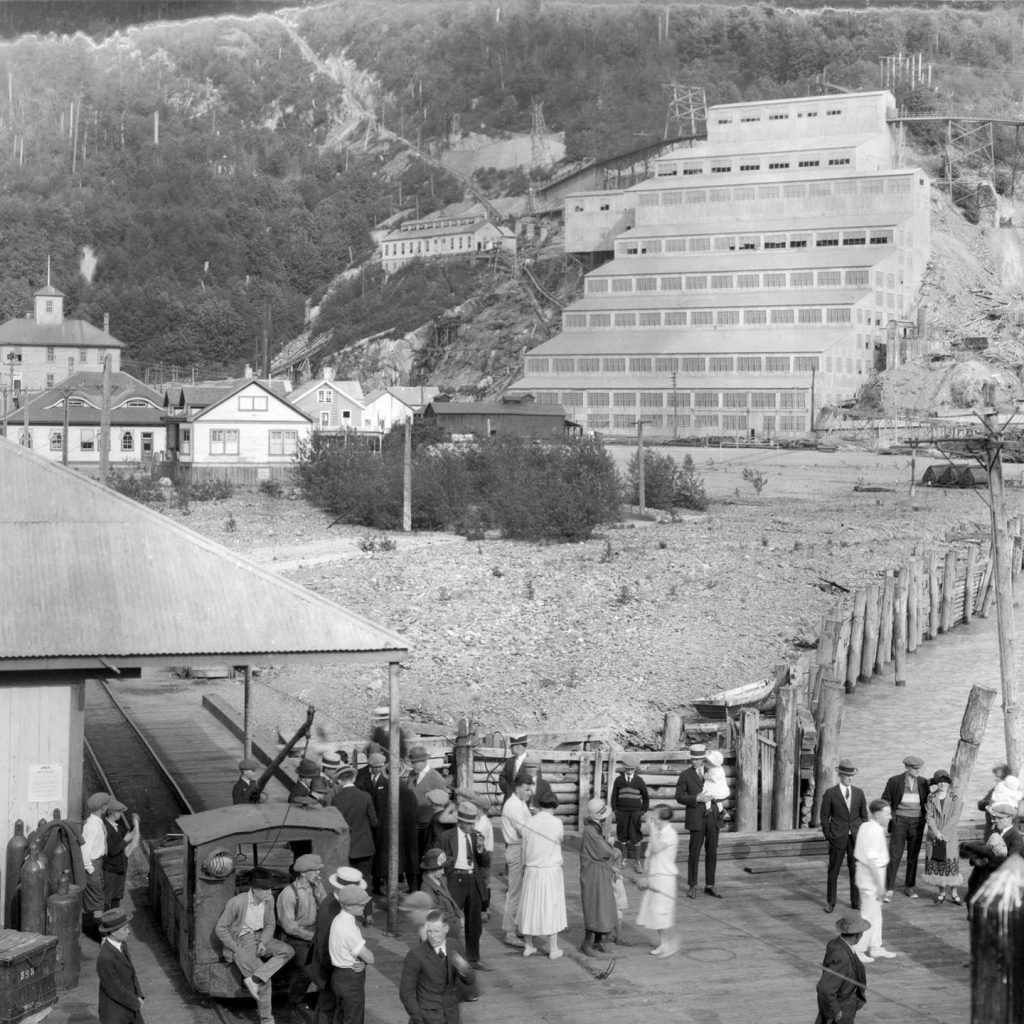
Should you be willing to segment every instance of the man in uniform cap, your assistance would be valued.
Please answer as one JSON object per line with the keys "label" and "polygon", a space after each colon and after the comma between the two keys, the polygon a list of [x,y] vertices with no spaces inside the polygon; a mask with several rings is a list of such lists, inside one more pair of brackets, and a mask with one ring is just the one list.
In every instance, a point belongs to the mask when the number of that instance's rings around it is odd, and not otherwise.
{"label": "man in uniform cap", "polygon": [[816,1024],[852,1024],[858,1011],[866,1002],[866,972],[853,947],[870,925],[858,915],[840,918],[836,923],[839,935],[828,941],[823,962],[823,971],[817,985],[817,997],[818,1009]]}
{"label": "man in uniform cap", "polygon": [[[257,780],[257,773],[261,767],[260,763],[251,757],[247,757],[238,762],[239,777],[232,788],[232,804],[242,804],[251,802],[251,795],[256,786]],[[265,794],[261,794],[260,799],[266,800]]]}
{"label": "man in uniform cap", "polygon": [[927,800],[930,788],[928,780],[919,776],[924,761],[916,755],[909,755],[903,759],[904,772],[890,778],[885,785],[881,799],[887,802],[892,810],[892,823],[889,838],[889,861],[886,879],[885,903],[891,900],[901,861],[906,848],[907,860],[903,894],[912,899],[917,899],[916,887],[916,876],[919,856],[925,832]]}
{"label": "man in uniform cap", "polygon": [[235,964],[241,974],[243,985],[257,1002],[260,1024],[273,1024],[270,978],[295,956],[293,947],[274,938],[276,918],[272,893],[273,876],[263,868],[257,866],[252,873],[249,889],[229,899],[215,927],[215,934],[222,944],[224,959]]}
{"label": "man in uniform cap", "polygon": [[852,785],[857,770],[850,759],[842,759],[837,767],[838,783],[825,791],[822,798],[820,817],[821,826],[828,845],[828,857],[825,913],[833,913],[837,897],[838,879],[844,859],[847,863],[850,883],[850,898],[852,909],[860,909],[860,898],[855,882],[855,867],[854,850],[857,833],[862,824],[868,820],[867,802],[863,790]]}
{"label": "man in uniform cap", "polygon": [[121,908],[111,908],[104,912],[99,919],[98,931],[104,936],[97,959],[97,972],[100,984],[98,1010],[99,1024],[142,1024],[142,1013],[144,1000],[135,969],[127,951],[126,942],[131,933],[130,922],[132,915]]}
{"label": "man in uniform cap", "polygon": [[675,794],[677,802],[685,808],[685,825],[689,832],[688,867],[687,872],[688,898],[696,899],[701,849],[705,848],[705,893],[716,898],[722,898],[715,888],[719,834],[719,818],[711,796],[703,793],[704,779],[704,763],[706,748],[704,744],[694,744],[688,749],[692,764],[678,776]]}
{"label": "man in uniform cap", "polygon": [[104,859],[107,851],[106,830],[104,819],[106,808],[112,798],[109,793],[99,792],[90,796],[87,801],[88,815],[82,827],[82,852],[83,864],[86,874],[86,883],[83,893],[83,925],[90,931],[95,928],[104,910],[105,898],[103,885],[104,877]]}
{"label": "man in uniform cap", "polygon": [[321,874],[324,864],[317,854],[305,854],[298,857],[293,864],[294,880],[282,889],[278,896],[276,910],[283,939],[294,949],[293,972],[287,995],[289,1005],[304,1017],[304,1011],[301,1004],[309,985],[310,977],[306,969],[310,956],[319,905],[325,900],[327,895],[321,880]]}
{"label": "man in uniform cap", "polygon": [[471,964],[477,970],[491,970],[480,961],[480,940],[482,933],[482,909],[485,897],[484,869],[490,865],[490,855],[484,848],[483,836],[476,830],[477,808],[470,802],[461,802],[457,809],[457,825],[441,834],[437,847],[445,854],[445,869],[450,893],[464,916],[467,954]]}
{"label": "man in uniform cap", "polygon": [[509,736],[509,747],[512,754],[504,762],[497,780],[498,786],[503,796],[503,800],[507,800],[514,791],[516,778],[522,769],[527,753],[527,733],[518,730]]}

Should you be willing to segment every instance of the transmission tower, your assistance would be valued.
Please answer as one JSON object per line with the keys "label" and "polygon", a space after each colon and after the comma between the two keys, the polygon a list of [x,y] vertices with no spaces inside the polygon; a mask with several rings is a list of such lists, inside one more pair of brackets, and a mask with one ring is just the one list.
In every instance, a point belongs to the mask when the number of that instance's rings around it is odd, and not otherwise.
{"label": "transmission tower", "polygon": [[549,166],[555,162],[548,141],[548,133],[543,113],[543,102],[534,101],[532,108],[532,128],[531,132],[532,162],[534,166]]}
{"label": "transmission tower", "polygon": [[707,116],[707,107],[705,89],[698,87],[685,86],[675,81],[665,87],[672,90],[672,97],[669,103],[664,138],[688,135],[692,137],[706,136]]}

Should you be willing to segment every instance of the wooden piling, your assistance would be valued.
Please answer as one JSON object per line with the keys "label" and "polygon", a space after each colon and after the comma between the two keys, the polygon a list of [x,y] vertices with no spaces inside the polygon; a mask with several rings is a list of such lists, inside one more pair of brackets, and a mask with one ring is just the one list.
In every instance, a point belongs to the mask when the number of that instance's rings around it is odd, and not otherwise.
{"label": "wooden piling", "polygon": [[737,761],[738,783],[736,798],[736,827],[738,831],[755,831],[758,827],[757,819],[759,762],[758,735],[759,714],[756,709],[743,709],[740,716],[739,739],[737,747]]}
{"label": "wooden piling", "polygon": [[973,588],[977,556],[977,548],[976,544],[969,544],[967,551],[964,601],[962,618],[964,623],[970,623],[972,619],[974,599]]}
{"label": "wooden piling", "polygon": [[1017,1024],[1024,1019],[1024,959],[1020,952],[1024,945],[1024,859],[1011,855],[985,882],[977,892],[971,911],[971,974],[972,996],[971,1024]]}
{"label": "wooden piling", "polygon": [[866,600],[863,650],[861,662],[861,680],[869,680],[873,674],[878,643],[880,610],[880,587],[876,584],[871,584],[866,589]]}
{"label": "wooden piling", "polygon": [[908,616],[908,582],[909,572],[907,568],[902,568],[897,571],[895,582],[894,611],[894,626],[893,645],[895,664],[895,685],[899,687],[906,685],[906,663]]}
{"label": "wooden piling", "polygon": [[985,609],[985,601],[991,584],[992,576],[992,561],[990,556],[986,560],[983,572],[977,592],[974,609],[974,614],[980,617],[987,617],[987,609]]}
{"label": "wooden piling", "polygon": [[851,624],[850,639],[845,680],[847,693],[854,693],[861,668],[861,661],[863,653],[865,624],[865,613],[867,601],[867,595],[865,589],[859,589],[854,596]]}
{"label": "wooden piling", "polygon": [[884,582],[882,593],[882,602],[880,614],[878,648],[876,653],[874,670],[876,674],[881,674],[892,655],[893,612],[895,589],[895,581],[892,571],[887,571]]}
{"label": "wooden piling", "polygon": [[590,781],[593,762],[597,755],[591,751],[581,751],[579,765],[578,798],[578,815],[577,819],[579,832],[583,832],[584,825],[587,820],[587,804],[591,798],[592,794]]}
{"label": "wooden piling", "polygon": [[815,797],[811,820],[812,827],[816,827],[820,819],[820,803],[825,790],[835,782],[835,767],[838,763],[841,726],[845,697],[844,688],[834,678],[822,682],[816,718],[818,733],[815,780]]}
{"label": "wooden piling", "polygon": [[908,567],[907,646],[908,653],[915,652],[920,642],[921,634],[919,611],[921,596],[921,565],[917,552],[911,560]]}
{"label": "wooden piling", "polygon": [[956,568],[957,554],[955,549],[951,548],[945,554],[942,582],[941,609],[939,627],[939,633],[947,633],[953,624],[953,616],[954,596],[956,584]]}
{"label": "wooden piling", "polygon": [[674,750],[678,749],[679,740],[682,724],[682,717],[678,713],[666,712],[664,720],[661,750]]}
{"label": "wooden piling", "polygon": [[929,614],[927,639],[932,640],[936,638],[939,632],[940,610],[940,578],[938,572],[938,565],[937,554],[934,550],[929,552],[928,557]]}
{"label": "wooden piling", "polygon": [[971,688],[960,727],[960,735],[951,765],[950,774],[954,791],[963,797],[968,788],[982,739],[984,735],[992,704],[996,696],[996,690],[975,685]]}
{"label": "wooden piling", "polygon": [[470,719],[463,718],[458,720],[458,728],[454,746],[455,773],[456,787],[473,788],[473,755],[474,737],[472,733]]}
{"label": "wooden piling", "polygon": [[773,816],[775,829],[782,830],[792,829],[794,818],[795,768],[797,729],[797,694],[794,686],[779,688],[777,695],[776,714],[776,751],[774,772]]}

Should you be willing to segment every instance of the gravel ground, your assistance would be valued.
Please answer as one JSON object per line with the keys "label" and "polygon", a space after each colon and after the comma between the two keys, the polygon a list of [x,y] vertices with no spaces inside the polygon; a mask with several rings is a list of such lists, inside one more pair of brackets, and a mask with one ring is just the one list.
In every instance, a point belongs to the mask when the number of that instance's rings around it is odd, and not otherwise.
{"label": "gravel ground", "polygon": [[[359,542],[382,539],[373,530],[329,525],[330,519],[299,500],[249,495],[211,504],[193,504],[185,524],[407,637],[412,650],[401,677],[403,713],[445,726],[466,714],[484,731],[507,733],[514,724],[545,731],[607,724],[632,745],[654,743],[665,711],[681,709],[695,697],[763,677],[815,637],[818,620],[836,599],[830,582],[853,589],[903,560],[913,548],[987,525],[989,512],[978,493],[922,490],[909,497],[910,460],[855,452],[838,453],[695,449],[691,452],[712,499],[708,512],[641,520],[637,511],[589,542],[567,545],[533,545],[490,539],[479,542],[443,534],[394,535],[394,551],[362,551]],[[294,729],[307,701],[317,705],[319,723],[342,736],[364,735],[369,709],[386,698],[386,669],[327,666],[264,666],[257,715],[262,724]],[[1019,505],[1020,467],[1007,469],[1011,505]],[[749,466],[768,478],[760,495],[741,476]],[[616,447],[612,457],[624,465],[630,450]],[[857,491],[856,485],[889,489]]]}

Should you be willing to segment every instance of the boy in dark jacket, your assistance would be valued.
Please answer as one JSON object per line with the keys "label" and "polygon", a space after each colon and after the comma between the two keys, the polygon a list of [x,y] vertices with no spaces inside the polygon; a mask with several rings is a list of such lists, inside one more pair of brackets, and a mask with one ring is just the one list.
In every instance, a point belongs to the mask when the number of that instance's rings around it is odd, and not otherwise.
{"label": "boy in dark jacket", "polygon": [[624,855],[624,868],[632,859],[636,873],[642,873],[645,848],[642,837],[641,826],[643,816],[649,810],[649,794],[645,783],[638,773],[640,761],[636,753],[625,753],[622,758],[623,771],[615,778],[609,804],[615,813],[617,836],[617,845]]}

